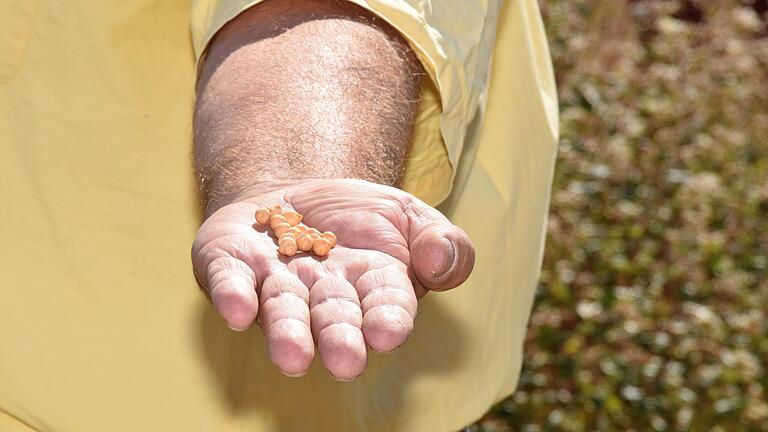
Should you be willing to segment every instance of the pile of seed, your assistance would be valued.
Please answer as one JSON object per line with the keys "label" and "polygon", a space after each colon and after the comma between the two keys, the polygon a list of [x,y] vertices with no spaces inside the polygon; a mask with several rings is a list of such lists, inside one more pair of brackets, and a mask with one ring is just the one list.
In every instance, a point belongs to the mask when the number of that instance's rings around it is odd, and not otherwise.
{"label": "pile of seed", "polygon": [[293,256],[299,252],[305,252],[312,253],[317,256],[326,256],[336,244],[337,240],[335,233],[329,231],[321,232],[315,228],[311,228],[302,223],[303,215],[291,210],[284,211],[280,205],[267,208],[259,208],[255,214],[257,223],[264,225],[269,225],[278,241],[279,253],[288,256]]}

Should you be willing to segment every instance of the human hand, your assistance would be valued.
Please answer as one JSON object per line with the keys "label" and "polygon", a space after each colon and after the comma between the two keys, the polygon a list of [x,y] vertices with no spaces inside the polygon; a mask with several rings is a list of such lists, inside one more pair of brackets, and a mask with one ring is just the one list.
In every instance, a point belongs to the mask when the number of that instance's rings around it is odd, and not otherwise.
{"label": "human hand", "polygon": [[[366,344],[376,351],[389,352],[403,344],[412,330],[417,309],[417,300],[429,290],[440,291],[457,287],[470,275],[474,261],[474,248],[464,231],[449,222],[442,214],[411,195],[398,189],[361,180],[343,179],[324,179],[262,184],[240,195],[210,215],[198,231],[192,250],[192,258],[195,276],[221,315],[234,330],[245,330],[256,318],[266,336],[271,360],[286,375],[297,376],[305,374],[313,360],[315,343],[325,366],[335,379],[351,380],[363,373],[367,363]],[[304,215],[303,223],[323,231],[333,231],[339,242],[327,256],[320,258],[303,252],[289,258],[278,254],[276,241],[267,228],[253,223],[256,209],[280,204]]]}

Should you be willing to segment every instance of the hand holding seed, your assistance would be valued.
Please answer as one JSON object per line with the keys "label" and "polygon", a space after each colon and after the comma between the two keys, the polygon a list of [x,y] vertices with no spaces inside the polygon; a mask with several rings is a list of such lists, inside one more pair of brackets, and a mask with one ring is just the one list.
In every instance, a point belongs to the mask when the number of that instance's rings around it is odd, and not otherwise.
{"label": "hand holding seed", "polygon": [[209,216],[198,232],[192,252],[194,274],[217,310],[231,328],[242,332],[257,320],[265,335],[270,359],[286,375],[297,376],[307,371],[315,355],[315,344],[325,366],[334,378],[347,381],[361,374],[367,365],[367,347],[380,352],[392,351],[405,342],[413,327],[419,299],[429,291],[442,291],[458,286],[470,275],[474,259],[474,249],[466,234],[436,210],[401,190],[358,180],[334,179],[300,181],[255,191],[228,204]]}

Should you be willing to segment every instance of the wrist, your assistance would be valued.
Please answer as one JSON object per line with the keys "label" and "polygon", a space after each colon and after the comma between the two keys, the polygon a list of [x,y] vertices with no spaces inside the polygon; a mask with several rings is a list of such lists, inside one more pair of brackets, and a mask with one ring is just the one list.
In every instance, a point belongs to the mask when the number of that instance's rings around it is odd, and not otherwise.
{"label": "wrist", "polygon": [[206,201],[205,216],[206,218],[219,209],[233,203],[262,198],[267,199],[271,195],[278,195],[283,191],[291,187],[318,179],[308,178],[301,179],[287,179],[265,180],[257,180],[231,188],[225,192],[220,192],[215,195],[205,195]]}

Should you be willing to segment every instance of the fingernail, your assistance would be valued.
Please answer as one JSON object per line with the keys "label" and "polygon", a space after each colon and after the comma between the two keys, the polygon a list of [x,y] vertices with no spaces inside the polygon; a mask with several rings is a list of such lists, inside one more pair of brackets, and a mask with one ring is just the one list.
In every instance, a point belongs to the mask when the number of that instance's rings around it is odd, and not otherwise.
{"label": "fingernail", "polygon": [[283,369],[278,368],[279,371],[284,375],[288,377],[295,378],[301,377],[307,374],[308,371],[301,372],[293,374],[287,372],[282,370]]}
{"label": "fingernail", "polygon": [[228,328],[234,331],[238,332],[242,332],[248,329],[248,326],[241,328],[239,328],[231,324],[227,323]]}
{"label": "fingernail", "polygon": [[335,380],[341,382],[349,382],[353,381],[356,377],[350,378],[340,378],[335,376],[331,373],[329,371],[329,375]]}
{"label": "fingernail", "polygon": [[437,279],[444,275],[454,266],[456,257],[456,248],[453,242],[443,237],[443,241],[445,244],[444,251],[445,251],[443,263],[439,271],[433,272],[433,278]]}

